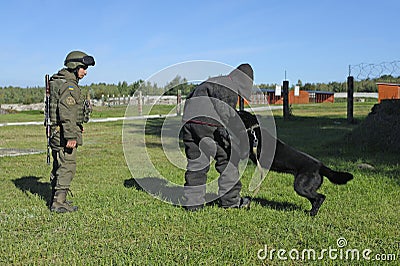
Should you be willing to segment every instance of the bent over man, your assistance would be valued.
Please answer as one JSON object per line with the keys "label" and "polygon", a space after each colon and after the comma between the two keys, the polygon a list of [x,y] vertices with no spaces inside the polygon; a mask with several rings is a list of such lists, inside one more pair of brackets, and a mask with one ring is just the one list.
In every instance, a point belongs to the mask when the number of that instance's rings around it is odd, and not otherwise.
{"label": "bent over man", "polygon": [[88,122],[90,110],[90,106],[85,101],[78,83],[87,73],[88,66],[95,66],[94,58],[81,51],[72,51],[67,56],[64,62],[65,68],[61,69],[58,73],[53,75],[50,79],[50,108],[51,134],[50,145],[52,150],[53,166],[51,173],[51,182],[53,195],[50,209],[51,211],[60,213],[77,211],[78,207],[72,205],[66,199],[67,194],[70,190],[70,186],[76,172],[77,149],[82,143],[83,122]]}
{"label": "bent over man", "polygon": [[232,146],[239,145],[237,137],[233,142],[232,134],[238,126],[236,107],[239,95],[248,100],[250,99],[253,82],[253,68],[248,64],[242,64],[227,75],[210,78],[196,87],[192,93],[186,99],[183,117],[183,139],[187,161],[187,167],[185,175],[184,196],[184,205],[187,210],[194,211],[202,208],[205,202],[207,174],[210,167],[210,156],[216,160],[215,167],[220,175],[218,181],[218,195],[220,206],[225,208],[238,207],[250,207],[250,198],[240,198],[241,184],[239,177],[238,165],[240,160],[240,148]]}

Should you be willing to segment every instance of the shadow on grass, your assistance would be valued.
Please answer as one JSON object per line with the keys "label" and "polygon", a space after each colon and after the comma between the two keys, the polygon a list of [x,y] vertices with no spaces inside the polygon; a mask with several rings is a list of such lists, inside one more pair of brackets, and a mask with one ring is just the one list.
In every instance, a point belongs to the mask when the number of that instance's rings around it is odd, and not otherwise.
{"label": "shadow on grass", "polygon": [[[166,202],[171,203],[176,206],[183,206],[179,203],[183,201],[184,195],[183,186],[174,186],[167,182],[169,181],[160,178],[154,177],[144,177],[146,178],[133,179],[135,178],[128,179],[124,181],[124,186],[128,188],[132,187],[139,191],[144,191],[157,198],[161,200]],[[270,208],[275,210],[282,211],[302,210],[302,208],[294,204],[286,202],[281,202],[271,201],[261,198],[253,198],[252,201],[261,205],[261,206]],[[211,193],[206,193],[206,202],[210,202],[206,205],[209,206],[218,205],[218,200],[210,200],[215,199],[218,195]]]}
{"label": "shadow on grass", "polygon": [[[177,134],[176,129],[180,129],[183,125],[180,117],[176,118],[173,118],[169,119],[167,123],[165,125],[165,118],[160,118],[150,119],[146,120],[145,129],[145,134],[147,135],[151,135],[160,137],[161,135],[161,131],[163,131],[163,135],[165,136],[176,137]],[[182,133],[181,129],[178,133],[178,134],[180,138],[182,137]]]}
{"label": "shadow on grass", "polygon": [[45,201],[47,206],[50,206],[52,194],[51,186],[50,182],[39,182],[40,177],[32,176],[23,176],[23,177],[16,179],[12,180],[12,181],[16,187],[26,194],[29,192],[32,194],[38,195],[39,196]]}
{"label": "shadow on grass", "polygon": [[263,207],[267,207],[275,210],[282,211],[303,210],[302,209],[302,208],[294,204],[286,202],[282,202],[272,201],[262,198],[252,198],[252,201],[259,204]]}
{"label": "shadow on grass", "polygon": [[145,128],[145,134],[148,135],[161,136],[161,129],[163,124],[165,120],[164,118],[156,118],[154,119],[149,119],[146,121]]}
{"label": "shadow on grass", "polygon": [[324,154],[327,146],[329,147],[330,142],[334,141],[343,144],[347,144],[345,141],[345,136],[351,132],[356,126],[355,124],[349,124],[346,120],[341,118],[321,117],[308,117],[296,116],[291,119],[286,121],[281,118],[275,119],[277,130],[277,137],[289,145],[295,148],[308,153],[311,152],[317,155]]}
{"label": "shadow on grass", "polygon": [[124,181],[124,186],[128,188],[132,187],[139,191],[144,191],[157,198],[164,201],[171,203],[175,205],[179,205],[179,202],[182,202],[183,196],[183,187],[170,185],[167,180],[155,177],[146,177],[144,178],[140,178],[136,179],[134,178],[128,179]]}
{"label": "shadow on grass", "polygon": [[390,170],[384,171],[385,175],[386,176],[391,179],[395,180],[395,181],[399,186],[400,184],[400,169],[393,169],[395,170]]}
{"label": "shadow on grass", "polygon": [[[157,198],[161,200],[172,204],[176,206],[181,206],[184,199],[184,190],[183,186],[178,186],[171,183],[167,180],[156,177],[146,177],[142,178],[135,179],[135,178],[128,179],[124,181],[124,186],[128,188],[134,187],[137,191],[144,191]],[[206,202],[210,202],[218,196],[213,193],[206,193]]]}

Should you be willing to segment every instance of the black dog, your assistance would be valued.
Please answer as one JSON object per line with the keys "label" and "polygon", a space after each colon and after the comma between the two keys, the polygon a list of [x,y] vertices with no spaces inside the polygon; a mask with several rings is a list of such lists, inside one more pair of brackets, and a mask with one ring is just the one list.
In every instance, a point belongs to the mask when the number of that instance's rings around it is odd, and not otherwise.
{"label": "black dog", "polygon": [[[297,150],[284,143],[267,132],[267,130],[260,127],[256,116],[246,111],[237,111],[248,132],[249,143],[252,144],[258,140],[257,151],[257,159],[251,147],[249,158],[256,164],[258,160],[262,167],[266,168],[270,165],[270,170],[278,172],[293,174],[295,176],[294,185],[294,190],[301,196],[305,197],[311,202],[312,208],[310,211],[310,216],[315,216],[325,199],[324,195],[317,192],[323,181],[323,176],[326,176],[332,183],[341,185],[346,183],[353,178],[352,174],[345,172],[338,172],[333,170],[326,166],[320,161],[303,152]],[[271,160],[268,160],[267,156],[263,156],[261,150],[273,147],[269,145],[275,145],[275,152],[271,165]],[[255,132],[250,132],[251,128]],[[256,141],[253,133],[255,133]]]}

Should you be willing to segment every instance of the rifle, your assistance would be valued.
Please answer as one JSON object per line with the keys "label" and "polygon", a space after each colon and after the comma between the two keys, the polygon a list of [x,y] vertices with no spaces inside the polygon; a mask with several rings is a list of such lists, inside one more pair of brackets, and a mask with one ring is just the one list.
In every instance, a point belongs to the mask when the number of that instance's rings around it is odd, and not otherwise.
{"label": "rifle", "polygon": [[84,123],[85,123],[89,122],[90,116],[93,110],[93,109],[90,96],[90,88],[87,93],[87,96],[85,100],[84,101]]}
{"label": "rifle", "polygon": [[47,164],[50,165],[50,144],[51,132],[50,109],[50,83],[49,76],[47,73],[45,76],[45,87],[46,91],[45,98],[45,109],[44,113],[45,115],[45,119],[44,124],[46,128],[47,148]]}

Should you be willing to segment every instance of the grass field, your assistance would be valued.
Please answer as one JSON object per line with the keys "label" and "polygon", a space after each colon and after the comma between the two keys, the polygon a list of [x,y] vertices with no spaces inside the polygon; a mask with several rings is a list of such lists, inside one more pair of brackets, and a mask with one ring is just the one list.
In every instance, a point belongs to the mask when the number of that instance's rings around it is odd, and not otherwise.
{"label": "grass field", "polygon": [[[123,148],[122,129],[123,122],[90,123],[85,126],[84,145],[78,149],[78,170],[72,185],[74,205],[80,206],[78,212],[66,214],[50,213],[47,205],[51,194],[49,180],[50,167],[45,164],[45,154],[10,157],[0,157],[0,265],[375,265],[384,262],[389,265],[398,265],[400,259],[399,206],[400,198],[399,155],[383,152],[367,153],[345,141],[345,136],[357,126],[346,124],[346,103],[293,106],[294,119],[284,122],[280,111],[274,111],[278,136],[287,143],[320,159],[333,169],[353,172],[355,179],[345,186],[335,186],[326,179],[320,191],[328,197],[316,217],[310,217],[306,212],[311,206],[307,200],[297,195],[293,189],[293,175],[269,173],[252,205],[250,210],[225,210],[212,205],[199,212],[189,213],[180,208],[156,199],[138,187],[126,163]],[[45,150],[46,146],[43,126],[9,126],[0,128],[0,148],[29,148]],[[159,128],[162,121],[157,119],[148,124],[146,133],[147,151],[157,170],[170,180],[182,184],[184,171],[170,164],[161,151]],[[0,122],[39,121],[44,117],[38,112],[0,115]],[[124,116],[125,108],[95,108],[94,117]],[[357,103],[354,108],[356,120],[360,121],[366,117],[374,103]],[[137,167],[135,173],[144,173],[139,178],[155,178],[147,174],[138,149],[132,166]],[[254,166],[247,166],[243,176],[243,196],[250,195],[248,184]],[[357,168],[362,162],[375,166],[375,170]],[[216,178],[216,172],[212,169],[209,178]]]}

